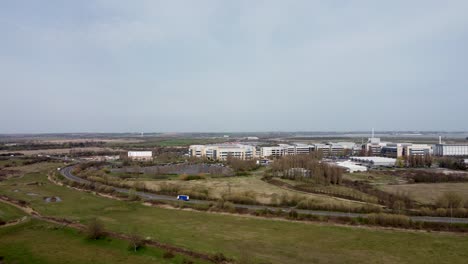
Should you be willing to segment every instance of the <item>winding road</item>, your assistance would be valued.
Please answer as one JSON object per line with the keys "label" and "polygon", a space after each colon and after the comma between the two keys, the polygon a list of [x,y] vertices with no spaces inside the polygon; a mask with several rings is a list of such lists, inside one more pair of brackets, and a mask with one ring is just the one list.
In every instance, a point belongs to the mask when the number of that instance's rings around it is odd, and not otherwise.
{"label": "winding road", "polygon": [[[331,211],[306,210],[287,207],[274,207],[270,206],[256,205],[234,204],[235,208],[240,208],[252,210],[259,210],[268,209],[273,211],[280,210],[287,212],[291,211],[293,209],[299,213],[318,216],[341,217],[367,217],[367,215],[362,213],[351,213]],[[409,216],[410,219],[414,221],[429,222],[452,223],[468,223],[468,218],[433,217],[427,216]],[[139,197],[150,200],[169,201],[178,201],[175,196],[163,195],[138,191],[136,193]],[[72,174],[73,165],[60,169],[60,173],[67,179],[80,183],[93,183],[90,181]],[[207,204],[211,201],[191,199],[190,201],[186,201],[185,203],[198,204]],[[114,187],[110,186],[117,192],[122,193],[129,193],[130,189]]]}

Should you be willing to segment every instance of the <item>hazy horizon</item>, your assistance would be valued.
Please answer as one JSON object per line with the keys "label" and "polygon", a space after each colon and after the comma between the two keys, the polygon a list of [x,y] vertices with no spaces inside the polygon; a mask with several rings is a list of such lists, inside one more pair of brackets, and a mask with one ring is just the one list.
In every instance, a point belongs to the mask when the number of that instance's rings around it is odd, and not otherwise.
{"label": "hazy horizon", "polygon": [[2,100],[0,106],[0,134],[21,133],[85,133],[142,131],[179,132],[306,131],[369,131],[373,127],[378,131],[467,131],[468,95],[468,1],[394,1],[390,2],[362,1],[343,2],[339,1],[235,1],[112,1],[104,0],[71,2],[55,1],[20,1],[0,2],[0,83]]}

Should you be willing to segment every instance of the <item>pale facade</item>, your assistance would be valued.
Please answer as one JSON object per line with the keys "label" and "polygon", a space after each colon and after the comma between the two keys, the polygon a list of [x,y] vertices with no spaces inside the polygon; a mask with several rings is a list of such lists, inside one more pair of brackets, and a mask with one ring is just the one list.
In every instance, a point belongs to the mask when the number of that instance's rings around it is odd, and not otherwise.
{"label": "pale facade", "polygon": [[436,144],[435,147],[434,151],[434,155],[439,156],[468,156],[468,145],[462,144]]}
{"label": "pale facade", "polygon": [[136,160],[150,160],[153,158],[152,151],[128,151],[127,155],[129,159]]}
{"label": "pale facade", "polygon": [[255,158],[257,155],[256,150],[254,146],[238,144],[220,144],[218,145],[193,145],[189,147],[189,155],[193,157],[204,157],[215,160],[225,160],[229,157],[237,158],[239,159],[246,160]]}

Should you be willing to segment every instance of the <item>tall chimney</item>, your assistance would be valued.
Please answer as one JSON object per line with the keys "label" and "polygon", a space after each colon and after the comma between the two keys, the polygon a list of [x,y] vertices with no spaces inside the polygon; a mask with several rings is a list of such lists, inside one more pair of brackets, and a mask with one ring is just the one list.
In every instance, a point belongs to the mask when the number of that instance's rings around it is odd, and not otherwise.
{"label": "tall chimney", "polygon": [[442,144],[442,138],[443,137],[439,136],[439,144]]}

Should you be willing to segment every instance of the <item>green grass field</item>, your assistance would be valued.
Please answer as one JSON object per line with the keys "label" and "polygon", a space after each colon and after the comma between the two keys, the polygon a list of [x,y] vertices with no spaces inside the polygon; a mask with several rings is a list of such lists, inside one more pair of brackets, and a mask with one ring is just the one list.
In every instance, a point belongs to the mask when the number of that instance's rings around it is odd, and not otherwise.
{"label": "green grass field", "polygon": [[[221,252],[226,255],[238,259],[242,257],[254,258],[257,263],[265,262],[278,263],[442,263],[465,263],[468,258],[468,236],[447,234],[384,230],[337,226],[324,224],[292,222],[249,217],[147,207],[137,202],[132,203],[104,198],[58,186],[48,182],[44,174],[32,173],[22,177],[0,182],[0,193],[16,198],[29,201],[36,210],[46,215],[78,220],[83,223],[94,217],[98,217],[109,230],[127,233],[135,229],[143,236],[174,245],[205,253],[216,253]],[[8,241],[18,236],[18,245],[22,245],[22,237],[27,236],[33,241],[36,235],[45,239],[63,239],[60,244],[66,244],[66,240],[71,239],[68,244],[84,243],[82,239],[74,240],[63,235],[55,236],[58,232],[46,229],[39,235],[32,230],[0,233],[0,241]],[[38,263],[46,257],[32,246],[25,246],[25,252],[39,259]],[[55,203],[44,203],[42,196],[59,196],[63,202]],[[88,248],[88,254],[99,254],[99,249]],[[44,185],[25,185],[35,181]],[[3,253],[4,244],[0,244]]]}
{"label": "green grass field", "polygon": [[[55,263],[59,264],[66,263],[72,264],[85,263],[183,263],[184,258],[188,260],[191,258],[180,255],[176,255],[172,258],[168,259],[163,257],[165,251],[161,249],[149,247],[144,248],[135,252],[128,249],[128,242],[116,239],[109,239],[89,240],[82,234],[76,230],[62,227],[37,220],[33,220],[18,225],[6,227],[0,227],[0,254],[4,259],[5,263]],[[192,260],[195,263],[206,263]]]}
{"label": "green grass field", "polygon": [[414,200],[423,204],[435,204],[438,198],[442,196],[446,192],[456,193],[466,201],[468,201],[468,183],[420,183],[416,184],[411,184],[389,185],[381,186],[380,188],[385,191],[392,193],[407,193]]}
{"label": "green grass field", "polygon": [[0,201],[0,221],[4,221],[5,222],[14,220],[19,218],[25,215],[25,213],[19,209],[15,207],[8,204],[4,203]]}

